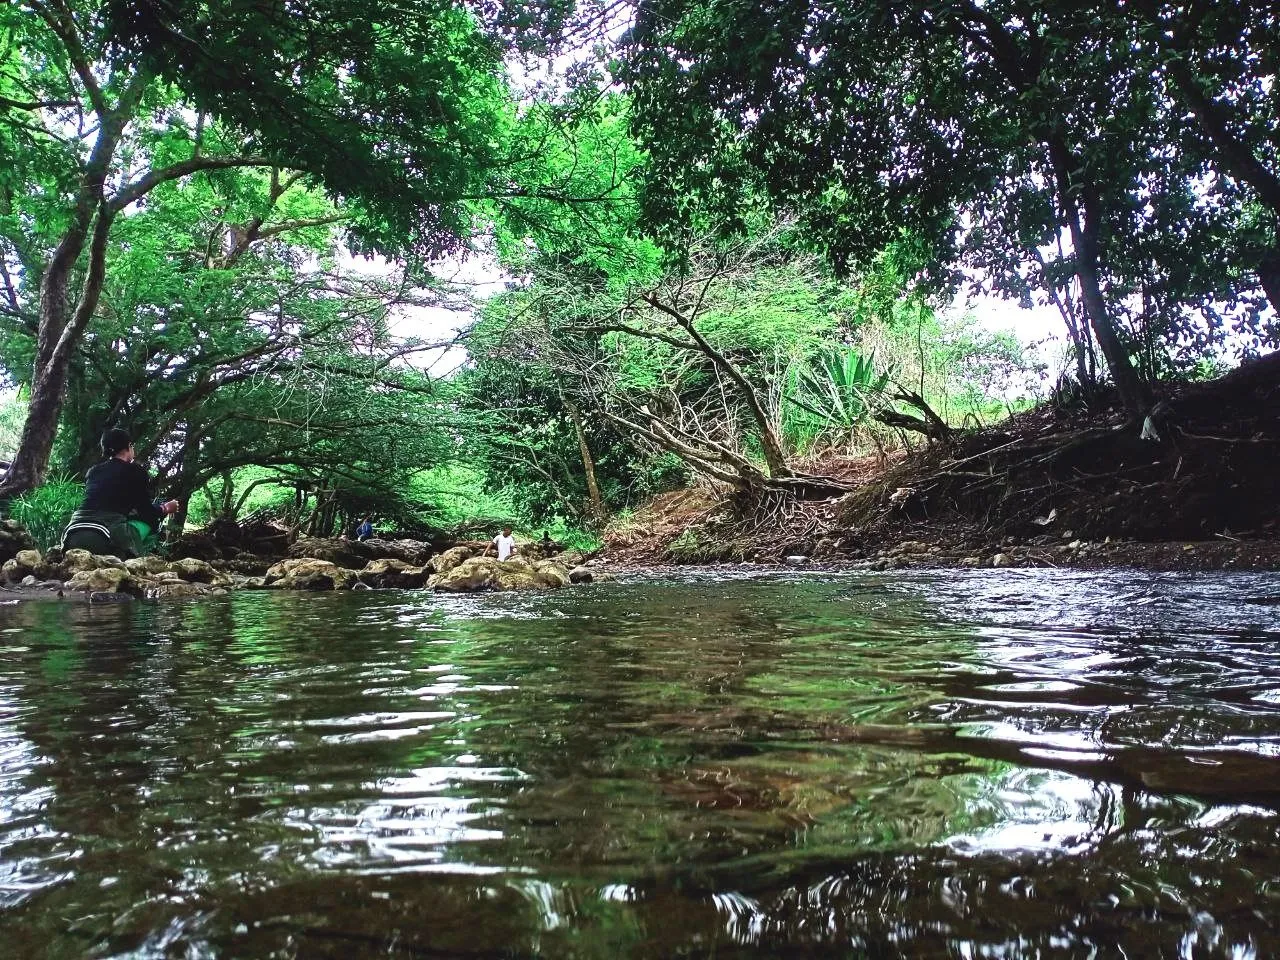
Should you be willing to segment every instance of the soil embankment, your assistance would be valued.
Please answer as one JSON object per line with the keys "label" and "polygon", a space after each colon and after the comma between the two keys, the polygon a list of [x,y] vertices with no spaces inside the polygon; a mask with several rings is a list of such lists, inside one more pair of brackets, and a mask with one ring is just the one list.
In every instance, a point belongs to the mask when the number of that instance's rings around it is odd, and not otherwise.
{"label": "soil embankment", "polygon": [[850,488],[848,493],[816,502],[766,497],[748,507],[703,488],[665,495],[607,534],[604,556],[613,563],[642,565],[723,562],[852,564],[874,568],[1003,566],[1138,567],[1153,569],[1280,569],[1280,356],[1279,352],[1253,362],[1220,379],[1205,383],[1160,385],[1151,415],[1143,425],[1129,422],[1110,396],[1072,405],[1046,405],[989,429],[961,433],[903,456],[854,460],[830,458],[815,468]]}

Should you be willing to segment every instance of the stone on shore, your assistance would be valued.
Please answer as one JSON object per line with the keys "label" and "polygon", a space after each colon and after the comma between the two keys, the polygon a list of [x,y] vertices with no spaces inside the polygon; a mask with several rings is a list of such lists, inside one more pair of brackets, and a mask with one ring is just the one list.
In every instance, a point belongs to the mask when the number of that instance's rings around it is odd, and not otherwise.
{"label": "stone on shore", "polygon": [[472,544],[461,544],[444,551],[430,561],[429,566],[432,572],[437,575],[445,575],[464,562],[477,556],[485,547]]}
{"label": "stone on shore", "polygon": [[299,539],[288,550],[288,559],[325,561],[337,567],[354,570],[362,567],[370,560],[375,558],[363,542],[329,538],[310,537]]}
{"label": "stone on shore", "polygon": [[225,590],[212,584],[175,579],[161,581],[145,588],[145,598],[158,600],[199,598],[214,595],[225,594]]}
{"label": "stone on shore", "polygon": [[425,585],[430,574],[429,569],[425,566],[411,564],[403,560],[391,558],[385,558],[369,562],[359,573],[360,581],[373,588],[419,588]]}
{"label": "stone on shore", "polygon": [[163,558],[153,555],[142,557],[132,558],[125,561],[125,567],[132,575],[140,577],[152,577],[170,571],[170,566]]}
{"label": "stone on shore", "polygon": [[0,563],[13,559],[18,553],[36,549],[36,543],[20,522],[10,519],[0,520]]}
{"label": "stone on shore", "polygon": [[310,590],[314,591],[350,589],[359,578],[359,572],[322,559],[305,557],[284,560],[270,567],[264,579],[264,586],[275,589]]}
{"label": "stone on shore", "polygon": [[438,591],[449,592],[465,592],[542,589],[556,589],[569,583],[568,571],[542,560],[542,569],[518,558],[501,561],[488,557],[473,557],[431,577],[427,584]]}
{"label": "stone on shore", "polygon": [[205,561],[193,558],[185,558],[174,561],[169,568],[184,581],[205,584],[213,584],[221,579],[218,571]]}
{"label": "stone on shore", "polygon": [[128,593],[134,595],[142,595],[142,586],[122,564],[118,566],[104,566],[96,568],[76,571],[65,583],[67,591],[93,593]]}
{"label": "stone on shore", "polygon": [[6,560],[0,568],[0,578],[9,583],[19,582],[28,576],[40,576],[45,566],[43,558],[39,550],[32,549],[18,551],[11,559]]}

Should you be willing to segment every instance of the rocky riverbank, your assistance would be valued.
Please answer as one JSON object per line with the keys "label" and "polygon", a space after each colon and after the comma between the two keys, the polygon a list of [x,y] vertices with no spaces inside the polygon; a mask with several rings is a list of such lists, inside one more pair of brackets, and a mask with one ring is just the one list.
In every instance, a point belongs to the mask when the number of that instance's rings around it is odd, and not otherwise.
{"label": "rocky riverbank", "polygon": [[603,574],[584,565],[581,554],[527,546],[525,555],[502,561],[481,555],[487,544],[469,541],[437,552],[431,543],[409,540],[356,542],[326,539],[302,539],[288,548],[289,557],[263,558],[239,551],[235,557],[207,560],[189,556],[172,558],[153,556],[126,560],[79,550],[41,552],[8,520],[4,528],[11,553],[0,566],[0,595],[10,599],[43,598],[77,598],[97,602],[118,602],[135,599],[161,600],[206,597],[244,589],[327,591],[397,588],[458,592],[553,589],[604,578]]}

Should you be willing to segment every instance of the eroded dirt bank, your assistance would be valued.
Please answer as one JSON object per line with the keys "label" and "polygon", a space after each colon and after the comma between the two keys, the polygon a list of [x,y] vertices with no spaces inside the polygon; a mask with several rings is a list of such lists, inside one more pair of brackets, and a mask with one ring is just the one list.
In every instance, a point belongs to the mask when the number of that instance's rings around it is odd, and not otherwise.
{"label": "eroded dirt bank", "polygon": [[962,433],[896,457],[853,460],[832,456],[809,466],[816,472],[844,482],[850,492],[823,500],[803,501],[766,495],[749,504],[702,488],[664,495],[607,533],[603,556],[617,565],[736,562],[775,563],[829,563],[877,568],[1005,566],[1136,567],[1157,570],[1210,569],[1280,569],[1280,354],[1271,354],[1211,383],[1161,385],[1146,424],[1129,422],[1110,396],[1068,406],[1043,406],[990,429]]}

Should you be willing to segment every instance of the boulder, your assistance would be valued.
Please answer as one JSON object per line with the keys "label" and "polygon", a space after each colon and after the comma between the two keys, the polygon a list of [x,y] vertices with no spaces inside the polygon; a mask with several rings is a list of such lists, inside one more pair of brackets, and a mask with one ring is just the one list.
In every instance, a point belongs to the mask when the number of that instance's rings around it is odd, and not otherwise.
{"label": "boulder", "polygon": [[469,592],[495,590],[553,589],[568,584],[568,573],[559,568],[538,570],[530,563],[516,559],[501,562],[489,557],[474,557],[433,576],[428,583],[436,590],[446,592]]}
{"label": "boulder", "polygon": [[214,583],[220,579],[217,571],[207,562],[193,558],[184,558],[174,561],[171,565],[171,569],[184,581],[195,583],[208,584]]}
{"label": "boulder", "polygon": [[131,574],[141,577],[148,577],[170,571],[170,566],[164,559],[158,556],[152,555],[143,557],[129,559],[124,562],[126,568]]}
{"label": "boulder", "polygon": [[395,540],[375,538],[362,542],[362,547],[372,555],[371,562],[384,559],[399,560],[412,567],[420,567],[426,565],[434,551],[430,543],[412,539],[399,539]]}
{"label": "boulder", "polygon": [[10,559],[5,561],[0,568],[0,577],[6,582],[18,582],[28,576],[42,572],[45,565],[41,554],[37,549],[20,550]]}
{"label": "boulder", "polygon": [[411,565],[405,561],[391,558],[385,558],[371,561],[359,572],[360,580],[369,587],[380,588],[396,587],[403,588],[417,588],[425,585],[429,575],[428,567]]}
{"label": "boulder", "polygon": [[214,537],[209,533],[203,530],[186,532],[168,547],[169,555],[176,558],[194,558],[209,562],[221,559],[223,555],[223,551]]}
{"label": "boulder", "polygon": [[273,589],[318,590],[350,589],[359,578],[357,571],[339,566],[331,562],[314,558],[295,558],[284,560],[270,567],[264,579],[264,585]]}
{"label": "boulder", "polygon": [[557,588],[569,585],[572,581],[568,570],[551,560],[542,560],[533,563],[535,574],[546,582],[549,587]]}
{"label": "boulder", "polygon": [[0,563],[14,558],[20,552],[36,549],[36,543],[20,522],[10,519],[0,520]]}
{"label": "boulder", "polygon": [[67,578],[77,573],[107,568],[115,568],[125,571],[126,567],[121,559],[113,555],[96,555],[82,549],[73,549],[66,551],[58,565]]}
{"label": "boulder", "polygon": [[288,558],[293,559],[312,559],[325,561],[339,567],[350,569],[359,569],[375,557],[370,549],[363,542],[328,538],[305,538],[297,541],[288,549]]}
{"label": "boulder", "polygon": [[484,544],[464,543],[448,549],[431,560],[429,566],[433,573],[440,575],[446,574],[464,562],[479,555],[485,548]]}
{"label": "boulder", "polygon": [[190,599],[223,594],[227,591],[209,584],[176,579],[171,581],[160,582],[146,588],[145,595],[148,599]]}
{"label": "boulder", "polygon": [[571,583],[578,584],[591,583],[595,577],[593,571],[585,567],[578,566],[569,571],[569,579]]}
{"label": "boulder", "polygon": [[65,588],[70,591],[92,593],[127,593],[141,595],[141,585],[122,565],[108,566],[92,569],[76,571],[65,584]]}

